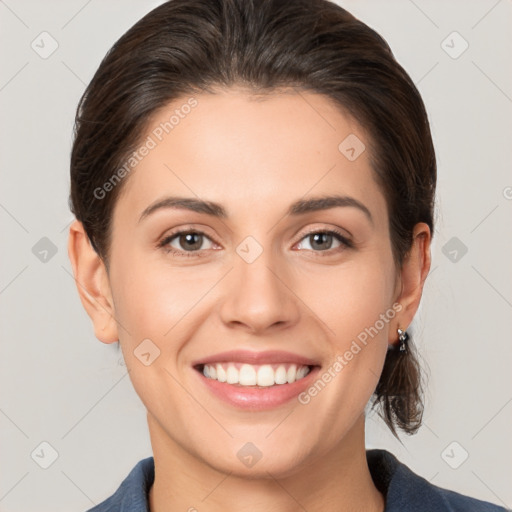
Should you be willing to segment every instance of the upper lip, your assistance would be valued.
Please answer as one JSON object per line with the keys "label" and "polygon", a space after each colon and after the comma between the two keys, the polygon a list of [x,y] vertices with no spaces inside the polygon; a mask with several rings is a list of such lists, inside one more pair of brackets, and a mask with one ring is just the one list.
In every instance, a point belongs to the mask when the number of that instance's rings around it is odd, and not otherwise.
{"label": "upper lip", "polygon": [[306,366],[315,366],[319,365],[318,361],[290,352],[273,350],[260,352],[244,350],[233,350],[215,354],[196,361],[191,365],[196,366],[224,362],[237,362],[257,365],[279,363],[293,363]]}

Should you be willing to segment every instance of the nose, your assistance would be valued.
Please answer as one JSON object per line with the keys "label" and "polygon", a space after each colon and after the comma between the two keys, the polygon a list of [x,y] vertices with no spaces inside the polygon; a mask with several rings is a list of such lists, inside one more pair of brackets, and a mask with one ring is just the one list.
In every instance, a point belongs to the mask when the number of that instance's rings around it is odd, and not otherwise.
{"label": "nose", "polygon": [[234,267],[225,281],[225,299],[220,310],[222,321],[229,327],[237,327],[254,334],[259,334],[268,330],[288,328],[298,322],[300,311],[298,300],[288,279],[286,269],[283,265],[276,266],[276,262],[271,259],[270,251],[265,251],[253,262],[249,263],[236,256]]}

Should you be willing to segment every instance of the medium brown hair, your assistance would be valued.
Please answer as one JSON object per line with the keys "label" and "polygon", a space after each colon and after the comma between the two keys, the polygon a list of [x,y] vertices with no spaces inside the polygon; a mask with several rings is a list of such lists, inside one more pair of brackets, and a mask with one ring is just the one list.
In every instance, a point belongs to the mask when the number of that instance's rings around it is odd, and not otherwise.
{"label": "medium brown hair", "polygon": [[[433,214],[436,179],[436,161],[427,114],[418,90],[408,75],[395,59],[388,45],[380,35],[339,6],[326,0],[171,0],[161,5],[142,18],[117,41],[104,58],[78,104],[71,160],[70,208],[84,227],[93,247],[108,266],[113,207],[128,176],[101,199],[95,193],[126,160],[146,133],[147,123],[153,113],[178,98],[235,86],[243,86],[259,94],[270,94],[286,87],[325,95],[360,124],[369,136],[369,152],[373,171],[386,199],[390,225],[390,237],[396,269],[400,268],[412,245],[413,228],[418,221],[426,223],[433,234]],[[374,406],[380,406],[380,413],[396,436],[395,426],[412,434],[420,427],[423,408],[419,365],[411,341],[406,353],[389,349],[375,394]]]}

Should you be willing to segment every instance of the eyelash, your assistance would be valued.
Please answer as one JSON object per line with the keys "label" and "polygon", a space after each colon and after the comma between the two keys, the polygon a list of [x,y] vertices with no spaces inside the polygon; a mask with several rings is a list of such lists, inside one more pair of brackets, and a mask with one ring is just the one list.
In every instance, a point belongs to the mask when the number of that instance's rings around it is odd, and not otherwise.
{"label": "eyelash", "polygon": [[[158,247],[164,249],[166,253],[171,254],[176,257],[201,257],[197,255],[202,251],[181,251],[169,247],[168,244],[177,237],[183,234],[195,234],[202,235],[212,241],[210,237],[201,231],[188,229],[183,229],[170,234],[159,242]],[[324,234],[331,235],[342,244],[342,246],[334,249],[330,249],[323,251],[308,250],[314,253],[319,257],[324,257],[348,248],[353,248],[355,245],[340,232],[334,229],[326,230],[320,230],[316,229],[304,234],[299,242],[308,237],[314,234]]]}

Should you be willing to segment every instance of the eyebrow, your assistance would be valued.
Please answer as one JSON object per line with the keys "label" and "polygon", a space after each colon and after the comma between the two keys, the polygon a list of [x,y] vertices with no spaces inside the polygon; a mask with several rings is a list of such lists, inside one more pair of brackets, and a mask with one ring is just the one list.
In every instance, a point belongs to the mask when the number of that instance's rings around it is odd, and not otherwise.
{"label": "eyebrow", "polygon": [[[291,204],[286,215],[296,216],[307,213],[330,209],[336,207],[351,207],[356,208],[363,212],[370,222],[373,224],[373,218],[368,208],[358,200],[350,196],[332,195],[326,195],[312,198],[299,200]],[[142,213],[139,219],[139,222],[156,211],[162,209],[184,209],[213,216],[219,218],[228,218],[227,212],[223,206],[214,202],[193,198],[169,196],[157,201],[146,208]]]}

